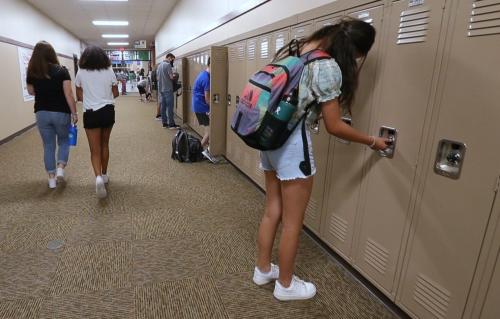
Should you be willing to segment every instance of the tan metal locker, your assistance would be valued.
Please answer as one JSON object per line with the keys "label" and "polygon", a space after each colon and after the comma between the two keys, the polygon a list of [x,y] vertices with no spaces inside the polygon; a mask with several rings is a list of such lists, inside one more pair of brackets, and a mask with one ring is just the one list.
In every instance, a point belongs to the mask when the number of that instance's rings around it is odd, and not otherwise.
{"label": "tan metal locker", "polygon": [[231,125],[232,117],[236,108],[236,104],[240,94],[243,89],[244,83],[243,79],[245,71],[245,42],[243,41],[238,43],[233,44],[228,47],[228,93],[227,102],[228,106],[226,130],[227,143],[226,146],[226,157],[235,165],[239,167],[240,165],[240,150],[242,146],[240,140],[232,130]]}
{"label": "tan metal locker", "polygon": [[499,303],[500,297],[500,250],[497,254],[496,264],[495,271],[492,276],[488,286],[488,290],[485,302],[481,310],[480,319],[496,319],[500,318],[500,307]]}
{"label": "tan metal locker", "polygon": [[290,29],[287,28],[273,33],[271,45],[271,53],[273,58],[277,51],[279,50],[287,44],[289,43],[290,39]]}
{"label": "tan metal locker", "polygon": [[[405,270],[402,275],[401,290],[398,296],[398,302],[411,313],[422,318],[461,318],[489,221],[493,219],[492,204],[496,195],[500,170],[500,152],[498,147],[500,110],[498,102],[500,98],[500,64],[498,60],[500,47],[500,1],[453,1],[455,12],[447,37],[448,44],[444,62],[445,72],[440,78],[438,90],[439,94],[430,143],[427,149],[428,161],[425,166],[426,180],[421,185],[405,261]],[[498,313],[498,295],[491,311]]]}
{"label": "tan metal locker", "polygon": [[[384,44],[385,52],[379,79],[381,91],[374,105],[374,119],[371,126],[371,134],[377,134],[384,127],[384,133],[396,137],[393,157],[381,157],[378,152],[367,152],[366,176],[362,182],[358,231],[355,235],[354,266],[388,296],[394,297],[396,288],[396,273],[406,238],[405,231],[409,218],[410,203],[414,182],[425,117],[431,92],[445,0],[436,0],[420,1],[406,0],[394,2],[383,20],[388,22],[387,42]],[[419,25],[422,31],[412,31],[415,24]]]}
{"label": "tan metal locker", "polygon": [[185,91],[186,89],[186,74],[187,58],[182,58],[177,60],[176,60],[175,64],[177,71],[179,74],[179,81],[182,86],[174,96],[175,100],[175,112],[178,117],[182,120],[182,123],[186,123],[187,119],[185,99],[186,95]]}
{"label": "tan metal locker", "polygon": [[315,30],[318,30],[325,26],[331,25],[335,24],[338,20],[340,18],[345,14],[343,12],[339,12],[332,15],[318,19],[314,22],[315,28]]}
{"label": "tan metal locker", "polygon": [[[331,138],[330,145],[329,167],[327,181],[327,190],[325,194],[325,207],[321,230],[321,238],[346,260],[351,261],[352,257],[352,248],[356,216],[358,206],[366,152],[373,153],[366,146],[355,143],[351,143],[335,138]],[[383,7],[379,6],[348,14],[351,16],[362,19],[373,24],[378,33],[374,44],[362,68],[359,81],[359,86],[356,96],[355,103],[352,108],[352,117],[346,113],[345,120],[357,129],[363,132],[368,132],[372,110],[372,103],[374,99],[374,89],[377,76],[377,63],[379,59],[379,48],[382,38],[382,29]],[[336,23],[335,17],[330,17],[328,21]]]}
{"label": "tan metal locker", "polygon": [[[190,83],[191,87],[191,94],[189,98],[192,100],[192,92],[194,85],[194,83],[200,72],[206,68],[205,57],[210,53],[206,51],[206,52],[199,53],[195,55],[194,60],[193,76]],[[203,136],[205,131],[204,127],[200,126],[198,123],[196,116],[191,107],[189,110],[189,123],[191,128],[197,133],[201,136]]]}
{"label": "tan metal locker", "polygon": [[[210,92],[211,96],[210,105],[210,151],[213,156],[225,155],[226,147],[227,100],[228,52],[227,47],[221,47],[213,46],[210,50],[211,63],[210,66]],[[204,55],[203,62],[205,67],[208,60],[208,51]]]}
{"label": "tan metal locker", "polygon": [[186,99],[187,105],[187,119],[186,123],[191,127],[192,127],[194,114],[192,112],[192,97],[191,99],[192,91],[192,86],[196,76],[196,65],[195,67],[196,59],[196,55],[191,55],[193,56],[188,57],[188,75],[189,73],[188,82],[188,90]]}

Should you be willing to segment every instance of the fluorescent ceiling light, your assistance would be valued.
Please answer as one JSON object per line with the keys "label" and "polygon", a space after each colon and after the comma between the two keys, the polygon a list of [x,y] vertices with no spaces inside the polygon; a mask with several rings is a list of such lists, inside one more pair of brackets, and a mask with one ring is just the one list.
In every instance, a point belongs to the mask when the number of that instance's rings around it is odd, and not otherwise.
{"label": "fluorescent ceiling light", "polygon": [[129,44],[129,42],[108,42],[107,44],[111,46],[128,46]]}
{"label": "fluorescent ceiling light", "polygon": [[99,20],[95,20],[91,22],[94,23],[92,24],[99,26],[128,26],[130,22],[126,21],[109,21]]}
{"label": "fluorescent ceiling light", "polygon": [[102,37],[105,38],[127,38],[130,36],[127,34],[102,34]]}
{"label": "fluorescent ceiling light", "polygon": [[113,2],[125,2],[129,0],[82,0],[80,1],[93,2],[106,2],[104,1]]}

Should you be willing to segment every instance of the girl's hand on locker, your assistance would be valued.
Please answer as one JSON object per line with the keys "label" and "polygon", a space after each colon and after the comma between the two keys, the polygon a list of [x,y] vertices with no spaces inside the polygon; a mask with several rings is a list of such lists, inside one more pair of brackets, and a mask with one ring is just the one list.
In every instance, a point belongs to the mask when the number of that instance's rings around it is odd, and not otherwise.
{"label": "girl's hand on locker", "polygon": [[388,147],[389,147],[391,143],[392,143],[390,139],[386,138],[378,137],[373,137],[374,141],[373,142],[371,146],[370,144],[370,148],[374,150],[384,150]]}

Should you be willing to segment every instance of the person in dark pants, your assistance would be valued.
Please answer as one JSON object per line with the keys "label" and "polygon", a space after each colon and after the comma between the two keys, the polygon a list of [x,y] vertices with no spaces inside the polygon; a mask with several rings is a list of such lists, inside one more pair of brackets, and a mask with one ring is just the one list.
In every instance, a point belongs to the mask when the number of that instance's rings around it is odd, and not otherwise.
{"label": "person in dark pants", "polygon": [[159,65],[157,70],[158,88],[161,98],[160,104],[163,127],[170,129],[176,129],[180,127],[175,124],[174,115],[174,100],[173,83],[172,81],[174,78],[172,67],[175,56],[169,52],[166,57],[164,61]]}
{"label": "person in dark pants", "polygon": [[75,81],[78,101],[83,101],[84,114],[83,116],[84,126],[88,139],[91,155],[91,160],[96,178],[96,193],[99,198],[103,198],[107,196],[107,191],[105,187],[109,180],[107,173],[109,157],[109,142],[111,131],[115,121],[114,98],[119,97],[118,86],[118,82],[112,69],[110,61],[104,50],[99,47],[94,46],[90,46],[85,49],[80,59],[79,68]]}
{"label": "person in dark pants", "polygon": [[[27,87],[30,94],[35,96],[35,103],[34,108],[36,116],[36,123],[43,141],[45,168],[49,176],[48,183],[50,189],[56,188],[56,179],[61,181],[64,177],[64,169],[67,164],[70,150],[68,134],[70,123],[76,124],[78,119],[75,100],[73,95],[70,76],[68,70],[64,67],[60,65],[55,51],[51,45],[44,40],[36,44],[28,66],[27,75]],[[58,146],[57,161],[57,169],[56,166],[56,137]]]}

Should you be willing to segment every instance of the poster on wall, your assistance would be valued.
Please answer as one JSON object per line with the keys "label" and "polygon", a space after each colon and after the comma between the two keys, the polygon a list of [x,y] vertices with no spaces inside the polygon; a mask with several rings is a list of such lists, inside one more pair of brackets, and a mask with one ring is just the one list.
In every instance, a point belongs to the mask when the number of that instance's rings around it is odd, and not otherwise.
{"label": "poster on wall", "polygon": [[28,65],[33,51],[34,50],[25,48],[19,47],[18,48],[19,62],[21,78],[21,84],[23,96],[23,98],[25,102],[34,100],[34,96],[33,96],[28,93],[26,81],[27,71]]}

